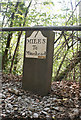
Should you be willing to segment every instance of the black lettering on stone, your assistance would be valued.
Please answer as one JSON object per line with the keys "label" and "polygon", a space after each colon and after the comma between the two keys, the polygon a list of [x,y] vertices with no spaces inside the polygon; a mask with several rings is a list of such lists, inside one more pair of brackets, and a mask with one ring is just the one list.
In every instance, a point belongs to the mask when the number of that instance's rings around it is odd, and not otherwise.
{"label": "black lettering on stone", "polygon": [[38,44],[41,44],[41,39],[38,39]]}
{"label": "black lettering on stone", "polygon": [[45,44],[46,43],[46,39],[43,39],[42,43]]}
{"label": "black lettering on stone", "polygon": [[37,43],[36,39],[33,39],[33,43],[34,42],[33,44],[36,44],[37,44]]}
{"label": "black lettering on stone", "polygon": [[37,45],[32,45],[33,49],[33,50],[37,50]]}
{"label": "black lettering on stone", "polygon": [[37,51],[36,51],[33,53],[29,51],[26,51],[26,54],[29,55],[37,55]]}
{"label": "black lettering on stone", "polygon": [[26,51],[26,54],[30,55],[30,51]]}
{"label": "black lettering on stone", "polygon": [[27,39],[27,43],[31,42],[29,41],[31,40]]}
{"label": "black lettering on stone", "polygon": [[30,39],[30,44],[34,44],[34,39]]}

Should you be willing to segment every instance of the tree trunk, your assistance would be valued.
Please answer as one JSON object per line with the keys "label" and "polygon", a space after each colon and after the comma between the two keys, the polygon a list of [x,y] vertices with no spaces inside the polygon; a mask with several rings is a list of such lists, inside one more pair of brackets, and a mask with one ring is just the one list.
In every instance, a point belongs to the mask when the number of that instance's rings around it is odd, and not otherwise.
{"label": "tree trunk", "polygon": [[[68,51],[76,42],[70,46],[68,46],[68,48],[64,56],[63,57],[62,61],[61,62],[57,71],[56,77],[57,76],[58,76],[59,73],[64,61],[68,52]],[[67,44],[67,43],[66,42],[66,44]]]}
{"label": "tree trunk", "polygon": [[14,54],[12,60],[10,70],[10,74],[12,71],[12,69],[15,57],[17,49],[18,49],[19,44],[22,33],[22,32],[23,31],[19,32],[17,44],[15,49]]}
{"label": "tree trunk", "polygon": [[[17,43],[14,53],[12,60],[10,70],[10,74],[12,71],[12,69],[15,57],[17,49],[18,49],[19,44],[22,33],[22,32],[23,31],[19,32]],[[26,10],[25,17],[26,18],[26,17],[28,13],[29,8],[32,2],[32,0],[31,0]],[[23,27],[24,25],[25,27],[26,19],[25,19],[24,19]]]}
{"label": "tree trunk", "polygon": [[[4,54],[2,58],[2,69],[5,69],[5,65],[7,62],[7,58],[8,52],[10,45],[13,33],[11,33],[13,32],[9,33],[7,38],[7,42]],[[14,16],[15,12],[13,12],[11,16],[11,19],[14,19]],[[19,3],[18,1],[15,7],[15,11],[16,11]],[[13,26],[13,22],[11,20],[10,27],[12,27]]]}

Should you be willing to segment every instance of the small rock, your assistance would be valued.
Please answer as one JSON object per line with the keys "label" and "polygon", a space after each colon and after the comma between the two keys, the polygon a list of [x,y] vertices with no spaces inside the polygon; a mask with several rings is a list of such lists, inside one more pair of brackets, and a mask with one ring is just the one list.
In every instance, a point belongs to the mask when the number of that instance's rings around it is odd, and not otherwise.
{"label": "small rock", "polygon": [[[4,99],[7,97],[3,94],[2,97]],[[0,94],[0,96],[1,96],[1,95]]]}
{"label": "small rock", "polygon": [[51,108],[44,108],[44,111],[47,111]]}
{"label": "small rock", "polygon": [[80,118],[81,120],[81,116],[80,114]]}
{"label": "small rock", "polygon": [[14,113],[14,110],[11,110],[11,113]]}
{"label": "small rock", "polygon": [[57,100],[58,99],[54,97],[53,100]]}
{"label": "small rock", "polygon": [[50,107],[50,104],[47,104],[44,106],[49,107]]}
{"label": "small rock", "polygon": [[25,98],[25,102],[30,103],[30,100],[27,98]]}
{"label": "small rock", "polygon": [[39,103],[39,99],[36,99],[36,102]]}
{"label": "small rock", "polygon": [[18,97],[18,101],[19,101],[23,98],[20,97]]}
{"label": "small rock", "polygon": [[25,116],[25,112],[21,114],[23,115],[21,116]]}
{"label": "small rock", "polygon": [[25,95],[22,95],[22,98],[25,99]]}
{"label": "small rock", "polygon": [[17,111],[19,109],[16,107],[15,106],[14,111]]}
{"label": "small rock", "polygon": [[34,113],[33,116],[34,118],[38,118],[39,115],[36,113]]}
{"label": "small rock", "polygon": [[18,115],[13,115],[16,117],[18,117]]}
{"label": "small rock", "polygon": [[64,108],[63,107],[59,107],[59,111],[64,112]]}
{"label": "small rock", "polygon": [[15,94],[15,95],[19,95],[19,91],[17,89],[13,89],[9,88],[8,91]]}
{"label": "small rock", "polygon": [[6,117],[6,114],[1,114],[1,117]]}
{"label": "small rock", "polygon": [[57,111],[59,111],[59,107],[54,107],[51,109],[53,109]]}
{"label": "small rock", "polygon": [[32,111],[36,110],[31,106],[30,106],[27,108],[31,111]]}
{"label": "small rock", "polygon": [[71,120],[73,120],[75,116],[74,114],[70,113],[69,112],[69,116]]}
{"label": "small rock", "polygon": [[43,111],[41,112],[46,115],[47,115],[47,112]]}
{"label": "small rock", "polygon": [[31,115],[32,115],[32,112],[30,111],[27,112]]}
{"label": "small rock", "polygon": [[20,96],[24,94],[20,92],[19,94]]}
{"label": "small rock", "polygon": [[10,104],[8,104],[8,107],[12,109],[13,106]]}
{"label": "small rock", "polygon": [[14,107],[18,107],[19,106],[15,104]]}
{"label": "small rock", "polygon": [[81,93],[79,93],[79,94],[81,98]]}
{"label": "small rock", "polygon": [[74,108],[73,111],[76,115],[77,114],[79,113],[79,109]]}
{"label": "small rock", "polygon": [[79,109],[79,105],[75,105],[77,109],[78,107]]}
{"label": "small rock", "polygon": [[51,120],[50,117],[50,115],[46,115],[47,120]]}
{"label": "small rock", "polygon": [[10,111],[8,110],[5,111],[8,113],[10,113]]}

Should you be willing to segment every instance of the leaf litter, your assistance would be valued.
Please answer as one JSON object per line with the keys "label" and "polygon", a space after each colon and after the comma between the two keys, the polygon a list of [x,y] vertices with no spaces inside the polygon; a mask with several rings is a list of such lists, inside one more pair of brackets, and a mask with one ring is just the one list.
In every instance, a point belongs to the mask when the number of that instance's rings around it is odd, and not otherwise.
{"label": "leaf litter", "polygon": [[2,94],[2,98],[1,102],[2,108],[2,115],[1,113],[2,120],[6,120],[10,118],[10,120],[12,120],[19,119],[17,120],[24,119],[28,120],[33,119],[43,120],[41,119],[52,120],[80,120],[81,118],[81,90],[79,84],[79,82],[67,81],[62,81],[52,82],[51,89],[50,93],[46,96],[42,96],[44,97],[34,94],[30,93],[32,92],[24,91],[22,88],[22,81],[21,83],[22,76],[18,76],[10,74],[3,74],[2,87],[2,91],[1,89]]}

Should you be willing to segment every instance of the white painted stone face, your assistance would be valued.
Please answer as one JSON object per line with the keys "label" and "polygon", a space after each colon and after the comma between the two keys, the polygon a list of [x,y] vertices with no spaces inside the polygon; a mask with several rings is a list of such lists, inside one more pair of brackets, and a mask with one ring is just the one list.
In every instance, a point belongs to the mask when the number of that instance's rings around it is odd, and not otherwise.
{"label": "white painted stone face", "polygon": [[26,42],[26,50],[25,57],[30,58],[34,58],[45,59],[46,58],[46,54],[47,42],[47,37],[44,37],[42,33],[40,32],[42,31],[34,31],[31,35],[30,37],[27,37]]}

